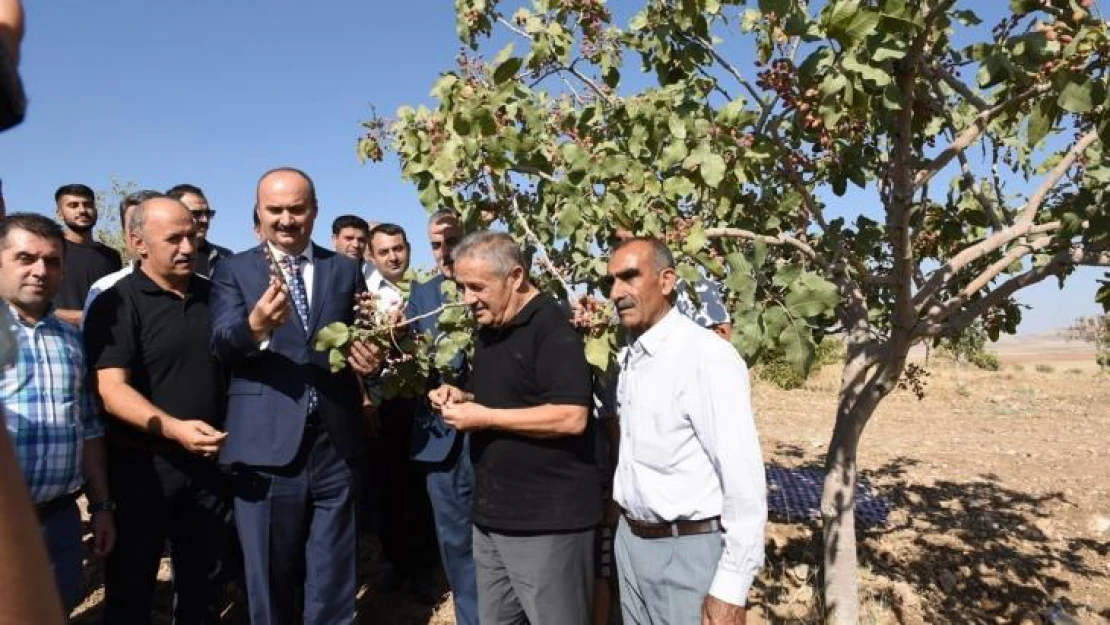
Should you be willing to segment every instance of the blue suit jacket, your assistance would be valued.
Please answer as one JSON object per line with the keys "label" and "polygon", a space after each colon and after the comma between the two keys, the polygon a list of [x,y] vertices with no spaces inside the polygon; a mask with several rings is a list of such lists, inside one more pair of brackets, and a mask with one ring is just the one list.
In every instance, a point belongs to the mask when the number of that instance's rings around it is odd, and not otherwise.
{"label": "blue suit jacket", "polygon": [[[425,398],[420,398],[415,415],[412,442],[412,459],[424,462],[441,462],[447,458],[462,438],[455,429],[447,425],[440,414],[432,409]],[[445,278],[441,274],[433,277],[426,282],[414,284],[411,289],[405,317],[410,318],[433,311],[445,302],[440,288]],[[438,331],[438,314],[417,321],[413,324],[418,332],[430,334],[433,339]],[[460,357],[455,365],[460,368],[464,365]],[[431,382],[433,387],[439,382],[434,378]]]}
{"label": "blue suit jacket", "polygon": [[313,245],[314,273],[308,333],[296,315],[272,333],[269,345],[262,351],[251,336],[247,322],[248,314],[268,286],[269,264],[260,246],[225,259],[216,266],[211,282],[212,348],[230,372],[226,425],[228,436],[220,454],[220,462],[262,466],[282,466],[292,462],[300,446],[305,426],[309,384],[317,390],[319,416],[340,454],[349,461],[364,451],[367,438],[358,409],[360,399],[357,376],[349,369],[330,372],[327,354],[313,349],[313,338],[317,330],[335,321],[353,322],[354,295],[366,289],[356,261]]}

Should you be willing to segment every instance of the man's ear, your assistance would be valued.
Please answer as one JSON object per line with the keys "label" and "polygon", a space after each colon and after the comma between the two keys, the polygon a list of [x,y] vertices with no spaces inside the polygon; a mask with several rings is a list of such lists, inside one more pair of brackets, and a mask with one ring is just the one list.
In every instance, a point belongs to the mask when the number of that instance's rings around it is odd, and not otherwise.
{"label": "man's ear", "polygon": [[659,275],[660,287],[663,295],[669,299],[674,292],[677,280],[677,275],[674,268],[670,267],[662,270]]}
{"label": "man's ear", "polygon": [[148,251],[146,246],[139,234],[134,231],[128,231],[127,235],[130,241],[132,246],[140,257],[146,257]]}
{"label": "man's ear", "polygon": [[510,273],[508,277],[510,281],[511,288],[515,291],[521,291],[525,285],[527,276],[523,267],[517,265]]}

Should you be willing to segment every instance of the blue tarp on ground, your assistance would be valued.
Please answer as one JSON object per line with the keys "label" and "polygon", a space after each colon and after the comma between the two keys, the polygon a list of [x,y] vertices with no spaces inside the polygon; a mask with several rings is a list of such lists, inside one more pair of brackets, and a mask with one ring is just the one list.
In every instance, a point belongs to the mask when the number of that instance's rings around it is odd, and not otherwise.
{"label": "blue tarp on ground", "polygon": [[[820,519],[820,502],[825,472],[817,469],[791,468],[775,466],[766,466],[768,506],[769,517],[776,521],[794,522]],[[856,502],[855,513],[857,526],[862,528],[885,524],[889,513],[889,505],[878,497],[866,482],[861,477],[857,482],[855,493]]]}

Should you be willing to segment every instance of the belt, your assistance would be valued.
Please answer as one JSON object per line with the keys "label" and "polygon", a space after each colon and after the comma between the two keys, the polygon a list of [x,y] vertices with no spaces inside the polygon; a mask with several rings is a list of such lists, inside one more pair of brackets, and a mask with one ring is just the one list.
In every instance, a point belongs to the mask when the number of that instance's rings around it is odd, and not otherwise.
{"label": "belt", "polygon": [[654,523],[635,520],[624,514],[625,519],[632,534],[640,538],[649,539],[676,537],[713,533],[721,531],[720,516],[714,517],[709,519]]}
{"label": "belt", "polygon": [[40,521],[51,515],[64,509],[76,501],[77,493],[70,493],[47,501],[35,504],[35,508]]}

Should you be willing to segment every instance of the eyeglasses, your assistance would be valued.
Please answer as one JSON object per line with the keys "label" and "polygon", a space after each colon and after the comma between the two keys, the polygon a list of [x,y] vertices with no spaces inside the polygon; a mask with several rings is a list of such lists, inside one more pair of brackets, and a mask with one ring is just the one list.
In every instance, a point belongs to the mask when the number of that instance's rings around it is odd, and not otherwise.
{"label": "eyeglasses", "polygon": [[190,212],[194,218],[201,218],[210,219],[216,214],[216,210],[212,209],[206,209],[204,210],[191,210]]}

